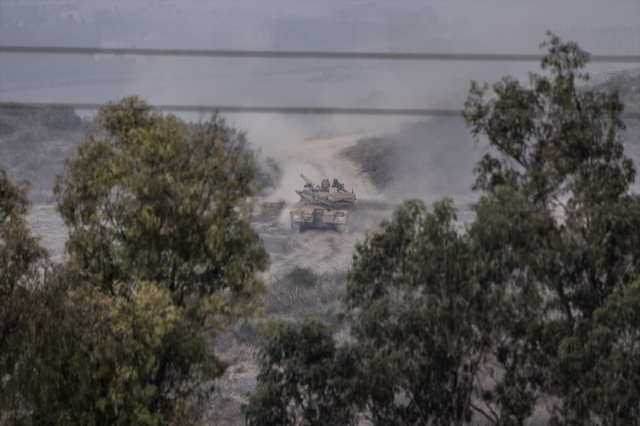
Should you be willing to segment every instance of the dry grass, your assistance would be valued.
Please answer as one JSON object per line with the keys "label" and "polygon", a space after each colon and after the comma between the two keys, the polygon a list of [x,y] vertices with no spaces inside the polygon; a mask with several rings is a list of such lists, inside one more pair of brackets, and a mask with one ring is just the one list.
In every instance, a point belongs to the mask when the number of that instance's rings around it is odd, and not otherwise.
{"label": "dry grass", "polygon": [[276,316],[299,321],[309,314],[338,327],[340,323],[339,315],[345,293],[346,279],[346,272],[340,270],[318,273],[307,267],[296,266],[286,271],[281,275],[271,278],[269,285],[270,292],[265,301],[265,313],[267,317]]}
{"label": "dry grass", "polygon": [[[338,341],[348,340],[348,326],[338,318],[346,287],[346,271],[335,271],[319,273],[307,267],[294,266],[281,274],[272,276],[268,281],[270,293],[264,298],[265,312],[263,322],[275,317],[281,317],[300,322],[306,315],[313,315],[333,325],[336,329],[336,337]],[[235,426],[244,424],[244,418],[242,414],[242,405],[248,401],[248,395],[255,390],[258,367],[254,358],[259,337],[258,322],[242,322],[237,324],[227,333],[217,337],[213,343],[216,354],[229,363],[229,367],[223,377],[215,382],[215,390],[212,398],[205,410],[204,423],[212,425]]]}

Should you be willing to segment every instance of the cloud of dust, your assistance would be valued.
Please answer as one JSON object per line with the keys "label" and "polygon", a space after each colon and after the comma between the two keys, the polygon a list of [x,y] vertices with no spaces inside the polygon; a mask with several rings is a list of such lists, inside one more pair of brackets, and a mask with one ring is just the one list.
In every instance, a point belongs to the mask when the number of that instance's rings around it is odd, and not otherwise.
{"label": "cloud of dust", "polygon": [[[279,2],[261,3],[259,7],[238,3],[207,4],[191,3],[183,10],[205,10],[219,16],[218,26],[200,29],[201,38],[195,42],[215,47],[296,50],[362,50],[521,53],[536,53],[547,29],[555,30],[562,36],[563,29],[587,25],[633,25],[628,14],[635,6],[594,2],[581,6],[581,17],[576,17],[574,5],[545,3],[544,7],[528,2],[462,2],[421,5],[410,2],[333,4],[318,2]],[[528,71],[540,71],[535,63],[370,62],[362,61],[186,59],[160,58],[153,66],[182,76],[203,69],[212,76],[198,80],[179,81],[158,91],[149,92],[150,101],[161,103],[306,106],[342,106],[428,108],[461,108],[471,79],[493,83],[506,74],[525,79]],[[452,196],[457,204],[463,205],[475,198],[470,189],[473,179],[472,168],[482,154],[481,147],[475,145],[461,119],[413,120],[405,118],[388,118],[240,114],[227,116],[229,123],[247,131],[248,139],[266,155],[285,159],[287,151],[297,149],[307,140],[363,132],[386,135],[397,143],[398,149],[389,159],[395,174],[393,182],[384,190],[388,203],[397,203],[407,198],[420,198],[429,203],[444,196]],[[299,173],[312,174],[313,165],[284,162],[282,184],[269,197],[293,204],[299,199],[295,191],[304,185]],[[322,23],[349,17],[360,27],[362,36],[343,33],[341,44],[331,45],[323,42]],[[237,36],[221,41],[220,26],[226,22],[237,29]],[[381,29],[388,25],[386,35],[367,38],[367,27]],[[393,13],[414,28],[408,32],[399,31]],[[194,40],[174,40],[175,45],[193,46]],[[411,16],[419,16],[420,24],[411,23]],[[366,16],[370,23],[357,21]],[[374,22],[387,22],[376,27]]]}
{"label": "cloud of dust", "polygon": [[[640,27],[640,3],[602,1],[576,2],[478,1],[434,2],[371,2],[276,1],[254,2],[217,1],[138,2],[134,1],[78,1],[83,10],[110,9],[114,26],[103,31],[100,42],[156,48],[342,51],[517,53],[538,53],[546,30],[553,30],[565,39],[574,38],[593,53],[639,54],[640,41],[626,37],[627,29]],[[471,80],[494,82],[508,74],[525,80],[528,71],[540,71],[537,63],[377,61],[147,57],[131,65],[130,82],[10,93],[13,99],[84,102],[104,102],[135,94],[153,104],[423,108],[462,108]],[[308,140],[360,133],[385,135],[396,140],[399,148],[390,158],[397,176],[383,194],[391,204],[413,196],[430,202],[448,194],[461,201],[469,199],[473,165],[481,154],[460,120],[426,120],[427,125],[401,125],[418,119],[389,117],[327,116],[252,114],[222,114],[229,124],[247,132],[248,140],[265,155],[279,159]],[[282,185],[270,196],[294,203],[298,198],[294,190],[303,187],[299,173],[310,173],[308,164],[283,163]],[[208,115],[180,113],[187,120],[207,119]],[[51,37],[48,44],[69,45],[68,40]],[[96,62],[94,67],[108,67],[111,61]],[[592,65],[591,70],[609,70],[605,65]],[[5,39],[13,33],[3,28]]]}

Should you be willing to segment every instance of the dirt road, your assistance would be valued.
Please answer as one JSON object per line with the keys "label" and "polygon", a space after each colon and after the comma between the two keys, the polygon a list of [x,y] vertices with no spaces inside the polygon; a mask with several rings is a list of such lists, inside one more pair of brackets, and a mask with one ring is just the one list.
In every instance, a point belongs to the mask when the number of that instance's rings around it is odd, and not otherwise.
{"label": "dirt road", "polygon": [[283,171],[283,176],[280,186],[259,204],[254,226],[260,233],[271,256],[271,274],[276,274],[294,265],[309,266],[319,271],[347,267],[351,260],[351,256],[355,242],[362,239],[366,230],[374,228],[379,221],[373,216],[363,214],[357,208],[350,220],[350,231],[343,235],[331,229],[307,229],[296,235],[290,229],[289,208],[300,199],[294,190],[303,188],[304,182],[299,174],[303,174],[316,183],[325,178],[332,180],[336,177],[349,190],[353,190],[358,200],[365,202],[377,201],[382,197],[366,176],[360,173],[357,166],[342,156],[341,151],[366,135],[358,134],[327,139],[307,141],[302,143],[271,148],[267,153],[279,163]]}

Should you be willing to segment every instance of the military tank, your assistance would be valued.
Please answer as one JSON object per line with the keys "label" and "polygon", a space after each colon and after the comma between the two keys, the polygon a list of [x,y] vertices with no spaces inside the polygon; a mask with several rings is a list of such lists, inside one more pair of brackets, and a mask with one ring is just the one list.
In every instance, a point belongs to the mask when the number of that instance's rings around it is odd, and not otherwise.
{"label": "military tank", "polygon": [[335,178],[331,184],[327,178],[323,180],[320,185],[315,185],[312,181],[302,174],[301,176],[305,182],[304,190],[295,190],[302,199],[290,210],[291,227],[294,232],[300,232],[302,228],[306,227],[319,228],[334,228],[340,233],[344,234],[347,230],[347,221],[349,210],[353,206],[356,199],[354,192],[348,192],[340,182]]}

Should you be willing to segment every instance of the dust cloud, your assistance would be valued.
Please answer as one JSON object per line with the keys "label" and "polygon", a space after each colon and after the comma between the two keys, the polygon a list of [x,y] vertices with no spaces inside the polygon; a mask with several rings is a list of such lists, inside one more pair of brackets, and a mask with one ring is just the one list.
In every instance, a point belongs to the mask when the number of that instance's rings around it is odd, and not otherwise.
{"label": "dust cloud", "polygon": [[[453,2],[375,1],[326,2],[322,1],[171,1],[82,1],[1,2],[1,44],[196,49],[480,53],[540,53],[539,45],[548,29],[596,54],[638,54],[640,50],[640,2],[457,1]],[[137,95],[152,104],[240,106],[413,108],[461,109],[471,80],[494,82],[507,75],[526,80],[528,71],[539,71],[536,63],[441,61],[384,61],[350,60],[193,58],[96,55],[35,55],[0,53],[0,101],[100,103]],[[357,194],[358,206],[353,212],[352,232],[360,236],[390,214],[393,206],[407,198],[419,198],[428,203],[448,195],[461,210],[473,199],[471,170],[484,149],[473,142],[461,119],[311,115],[223,114],[229,124],[247,133],[247,138],[264,158],[270,157],[280,164],[282,174],[279,186],[266,194],[265,203],[283,202],[288,207],[299,200],[294,190],[302,187],[301,172],[315,181],[336,177]],[[392,179],[383,187],[376,187],[363,169],[345,158],[342,152],[365,137],[386,139],[392,148],[386,159]],[[590,64],[588,71],[596,74],[625,68],[618,64]],[[286,206],[274,222],[283,233],[288,221]],[[208,119],[210,114],[180,113],[187,122]]]}

